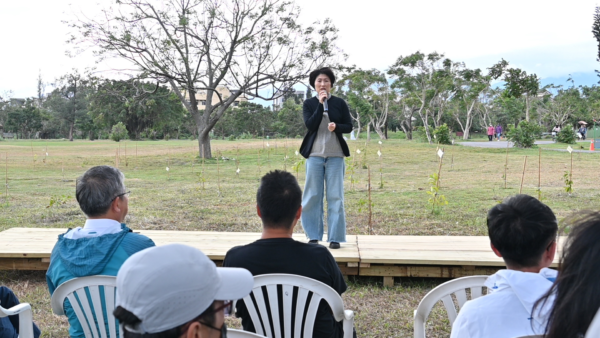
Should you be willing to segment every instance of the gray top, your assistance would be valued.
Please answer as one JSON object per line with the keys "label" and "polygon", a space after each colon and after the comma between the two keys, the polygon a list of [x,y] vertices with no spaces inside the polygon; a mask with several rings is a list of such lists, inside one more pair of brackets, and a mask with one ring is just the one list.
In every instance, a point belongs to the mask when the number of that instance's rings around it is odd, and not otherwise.
{"label": "gray top", "polygon": [[323,112],[323,117],[319,126],[316,138],[313,144],[312,150],[309,156],[322,157],[326,158],[329,157],[344,157],[344,155],[340,145],[336,133],[328,130],[328,125],[330,122],[329,117],[327,112]]}

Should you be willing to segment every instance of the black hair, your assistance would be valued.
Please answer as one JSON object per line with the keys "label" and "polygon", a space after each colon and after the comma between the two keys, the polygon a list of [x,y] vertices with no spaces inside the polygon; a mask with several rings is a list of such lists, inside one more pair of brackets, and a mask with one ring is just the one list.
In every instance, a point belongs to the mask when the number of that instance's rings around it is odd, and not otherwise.
{"label": "black hair", "polygon": [[313,71],[309,74],[309,83],[315,90],[315,81],[318,76],[322,74],[326,75],[330,80],[332,86],[333,86],[336,80],[335,76],[332,70],[328,67],[322,67],[324,68],[320,68]]}
{"label": "black hair", "polygon": [[197,317],[188,322],[171,329],[155,333],[147,333],[141,334],[133,332],[127,330],[126,325],[132,326],[141,323],[141,321],[136,315],[120,306],[115,309],[113,313],[115,316],[123,326],[124,338],[178,338],[183,334],[182,329],[190,322],[198,321],[201,319],[210,325],[214,324],[216,320],[216,313],[213,311],[214,307],[214,301],[213,304]]}
{"label": "black hair", "polygon": [[97,166],[91,168],[78,178],[76,185],[76,198],[82,211],[89,217],[95,217],[103,215],[108,211],[112,202],[117,195],[125,193],[124,176],[118,169],[108,166]]}
{"label": "black hair", "polygon": [[501,254],[507,265],[512,265],[516,267],[534,267],[538,265],[544,251],[555,241],[558,230],[557,220],[552,210],[546,205],[531,196],[520,194],[507,199],[502,203],[495,206],[489,210],[487,217],[488,233],[492,244]]}
{"label": "black hair", "polygon": [[256,197],[258,207],[260,211],[263,224],[268,227],[283,227],[287,228],[291,227],[297,212],[301,206],[302,192],[295,177],[290,173],[285,171],[275,170],[268,173],[261,178],[261,183],[258,189]]}
{"label": "black hair", "polygon": [[580,217],[573,216],[574,221],[570,222],[571,226],[571,231],[564,245],[558,269],[558,276],[555,282],[543,297],[534,304],[534,311],[543,306],[555,295],[554,303],[550,311],[544,337],[549,338],[572,338],[583,337],[600,306],[600,286],[598,282],[600,278],[600,233],[600,212],[584,212]]}

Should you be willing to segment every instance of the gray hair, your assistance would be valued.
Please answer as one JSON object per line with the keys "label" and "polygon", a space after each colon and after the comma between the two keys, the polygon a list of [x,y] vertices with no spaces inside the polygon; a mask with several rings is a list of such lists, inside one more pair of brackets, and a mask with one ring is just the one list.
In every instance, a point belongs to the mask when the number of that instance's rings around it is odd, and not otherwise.
{"label": "gray hair", "polygon": [[89,217],[97,217],[103,215],[108,211],[113,200],[119,195],[125,193],[124,176],[122,172],[115,168],[110,166],[98,166],[91,168],[78,178],[76,186],[76,198],[82,211]]}

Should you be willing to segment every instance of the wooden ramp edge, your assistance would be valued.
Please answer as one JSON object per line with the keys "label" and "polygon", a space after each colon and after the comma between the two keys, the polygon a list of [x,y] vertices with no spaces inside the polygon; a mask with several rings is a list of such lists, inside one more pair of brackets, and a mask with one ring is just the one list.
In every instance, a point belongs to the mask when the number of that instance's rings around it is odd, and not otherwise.
{"label": "wooden ramp edge", "polygon": [[[472,275],[489,275],[504,267],[504,262],[491,251],[488,236],[383,236],[347,235],[347,241],[340,249],[330,250],[344,275],[384,277],[384,285],[393,285],[394,277],[416,277],[453,278]],[[59,235],[64,233],[67,229],[57,228],[11,228],[0,233],[0,270],[47,270],[49,263],[50,255]],[[260,233],[187,231],[149,230],[133,230],[149,237],[158,245],[173,243],[187,244],[201,250],[218,265],[221,265],[227,251],[232,247],[250,243],[260,238]],[[306,241],[305,234],[294,234],[294,240]],[[558,254],[553,265],[557,266]]]}

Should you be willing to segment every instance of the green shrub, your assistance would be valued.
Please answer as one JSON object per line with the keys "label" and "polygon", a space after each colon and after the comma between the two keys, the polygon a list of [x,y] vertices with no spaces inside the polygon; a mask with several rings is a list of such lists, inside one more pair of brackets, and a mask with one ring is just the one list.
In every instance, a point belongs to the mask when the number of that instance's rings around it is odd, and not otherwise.
{"label": "green shrub", "polygon": [[428,143],[428,139],[427,138],[425,128],[422,126],[420,126],[416,128],[416,129],[413,133],[413,139],[417,141],[417,142],[421,142]]}
{"label": "green shrub", "polygon": [[560,132],[558,134],[556,138],[557,142],[569,144],[575,144],[576,142],[576,134],[574,130],[571,126],[567,126],[563,128],[562,128]]}
{"label": "green shrub", "polygon": [[122,122],[120,122],[112,126],[110,137],[113,141],[118,142],[123,139],[129,138],[128,137],[128,133],[126,128]]}
{"label": "green shrub", "polygon": [[509,125],[507,136],[508,140],[514,143],[515,146],[519,148],[529,148],[533,147],[536,139],[540,136],[541,132],[540,127],[524,120],[519,123],[519,124],[516,128]]}
{"label": "green shrub", "polygon": [[450,135],[450,132],[448,127],[447,124],[444,124],[439,126],[439,127],[434,129],[433,134],[435,143],[452,145],[452,143]]}
{"label": "green shrub", "polygon": [[253,139],[254,137],[251,133],[247,132],[243,132],[243,133],[239,135],[238,139]]}

